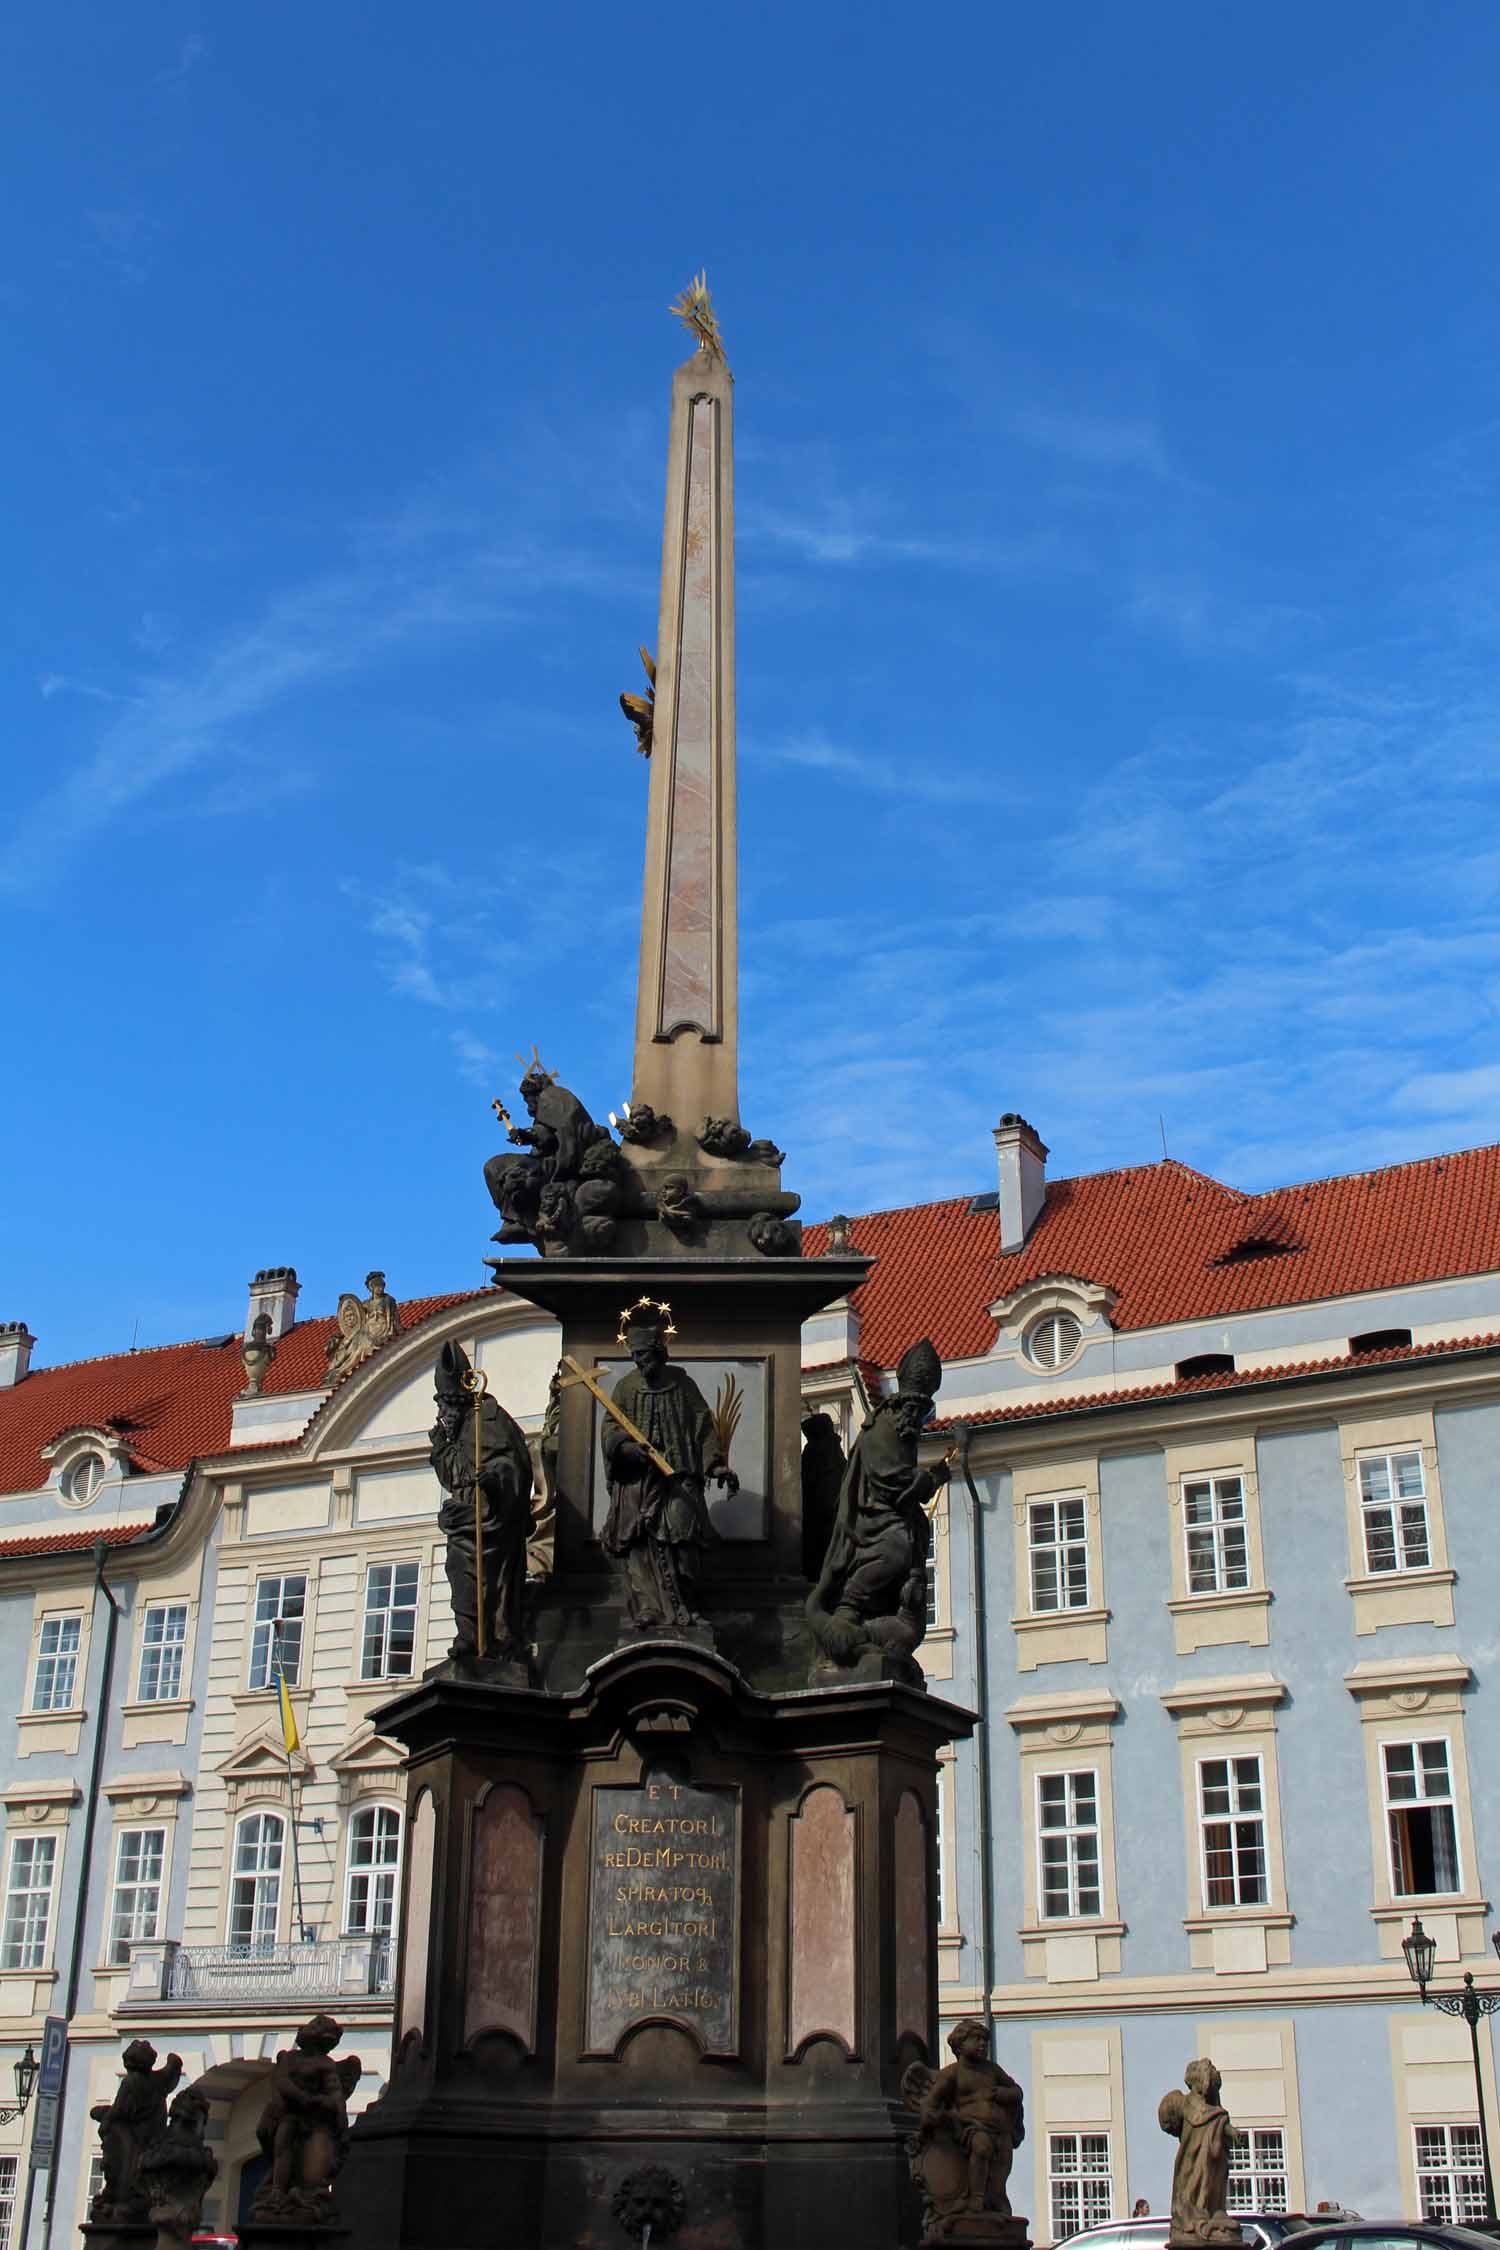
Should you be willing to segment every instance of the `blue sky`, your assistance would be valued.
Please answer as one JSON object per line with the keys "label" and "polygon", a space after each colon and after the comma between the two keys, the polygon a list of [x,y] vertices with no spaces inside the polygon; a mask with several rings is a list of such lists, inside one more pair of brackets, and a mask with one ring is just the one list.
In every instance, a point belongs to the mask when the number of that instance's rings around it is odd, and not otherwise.
{"label": "blue sky", "polygon": [[991,1186],[994,1117],[1024,1109],[1071,1173],[1173,1155],[1251,1187],[1493,1139],[1500,1105],[1500,673],[1497,12],[1489,5],[950,7],[542,8],[48,2],[0,24],[8,240],[0,269],[7,466],[0,908],[8,1026],[0,1317],[28,1319],[46,1361],[233,1326],[255,1266],[295,1262],[315,1311],[380,1263],[399,1295],[471,1284],[493,1223],[480,1174],[516,1050],[541,1052],[600,1113],[627,1092],[646,775],[614,702],[654,633],[669,372],[682,353],[666,302],[705,264],[737,378],[744,1117],[782,1142],[809,1217]]}

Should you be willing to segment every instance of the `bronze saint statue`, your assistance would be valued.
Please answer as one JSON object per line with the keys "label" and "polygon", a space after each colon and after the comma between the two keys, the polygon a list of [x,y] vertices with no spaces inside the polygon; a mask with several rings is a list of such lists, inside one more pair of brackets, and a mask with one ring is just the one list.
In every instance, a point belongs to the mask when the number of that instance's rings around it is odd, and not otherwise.
{"label": "bronze saint statue", "polygon": [[1230,2146],[1245,2137],[1236,2131],[1220,2101],[1221,2075],[1209,2057],[1192,2060],[1185,2070],[1186,2092],[1170,2090],[1159,2104],[1158,2119],[1162,2130],[1180,2141],[1173,2171],[1170,2244],[1174,2245],[1243,2244],[1243,2232],[1227,2211]]}
{"label": "bronze saint statue", "polygon": [[446,1540],[445,1565],[451,1591],[456,1630],[449,1661],[467,1671],[482,1660],[486,1668],[504,1668],[528,1682],[530,1676],[523,1615],[527,1539],[531,1528],[532,1460],[524,1433],[497,1400],[476,1388],[472,1367],[462,1346],[452,1341],[441,1346],[436,1375],[437,1420],[430,1432],[432,1466],[446,1493],[437,1518]]}
{"label": "bronze saint statue", "polygon": [[668,1361],[664,1314],[659,1306],[639,1306],[629,1313],[624,1338],[635,1367],[613,1385],[612,1402],[646,1442],[642,1443],[606,1414],[602,1438],[611,1503],[600,1537],[605,1551],[623,1564],[630,1620],[639,1631],[691,1628],[703,1625],[693,1605],[700,1553],[711,1535],[705,1503],[705,1485],[712,1480],[731,1494],[739,1490],[709,1406],[689,1373]]}
{"label": "bronze saint statue", "polygon": [[167,2099],[182,2077],[182,2057],[170,2052],[163,2067],[156,2069],[157,2053],[151,2042],[138,2038],[125,2047],[122,2059],[123,2073],[112,2101],[94,2106],[90,2113],[98,2128],[104,2179],[89,2211],[93,2223],[141,2223],[148,2218],[147,2194],[139,2175],[143,2156],[166,2129]]}
{"label": "bronze saint statue", "polygon": [[1025,2241],[1025,2224],[1013,2217],[1006,2190],[1015,2150],[1025,2138],[1022,2087],[992,2059],[990,2027],[977,2017],[960,2020],[948,2037],[954,2062],[935,2073],[922,2064],[911,2065],[902,2081],[903,2096],[917,2112],[917,2129],[908,2145],[912,2173],[924,2196],[924,2237],[929,2240]]}
{"label": "bronze saint statue", "polygon": [[173,2097],[165,2130],[144,2153],[139,2174],[148,2199],[150,2221],[158,2227],[156,2250],[186,2250],[201,2225],[204,2196],[218,2173],[217,2159],[204,2140],[210,2103],[197,2086],[190,2086]]}
{"label": "bronze saint statue", "polygon": [[921,1678],[910,1658],[924,1636],[926,1620],[926,1564],[931,1541],[927,1507],[949,1474],[945,1461],[924,1469],[917,1465],[917,1439],[931,1415],[942,1372],[936,1349],[926,1340],[911,1347],[898,1363],[896,1396],[880,1399],[851,1450],[819,1579],[806,1605],[813,1635],[827,1664],[848,1669],[873,1652],[907,1667],[917,1681]]}
{"label": "bronze saint statue", "polygon": [[257,2221],[328,2224],[338,2221],[331,2185],[343,2161],[348,2141],[347,2101],[362,2072],[362,2064],[353,2056],[335,2064],[330,2053],[342,2036],[342,2028],[331,2016],[319,2012],[297,2032],[294,2047],[276,2054],[266,2105],[256,2131],[271,2172],[255,2196],[250,2216]]}

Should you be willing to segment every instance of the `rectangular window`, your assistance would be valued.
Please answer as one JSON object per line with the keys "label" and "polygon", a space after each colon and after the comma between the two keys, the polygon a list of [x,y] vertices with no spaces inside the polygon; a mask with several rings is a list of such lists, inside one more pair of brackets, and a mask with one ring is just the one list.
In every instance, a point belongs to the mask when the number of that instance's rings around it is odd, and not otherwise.
{"label": "rectangular window", "polygon": [[1415,2129],[1417,2183],[1422,2218],[1456,2225],[1484,2221],[1485,2201],[1480,2129],[1477,2124],[1418,2125]]}
{"label": "rectangular window", "polygon": [[1099,1851],[1096,1773],[1092,1770],[1038,1775],[1037,1782],[1040,1911],[1048,1919],[1099,1915],[1100,1909]]}
{"label": "rectangular window", "polygon": [[235,1835],[228,1935],[230,1946],[251,1951],[264,1951],[274,1947],[277,1939],[285,1825],[280,1815],[270,1812],[242,1818]]}
{"label": "rectangular window", "polygon": [[275,1685],[278,1648],[280,1662],[288,1685],[298,1683],[306,1591],[306,1577],[300,1574],[264,1578],[257,1581],[249,1680],[251,1691]]}
{"label": "rectangular window", "polygon": [[412,1675],[416,1634],[419,1564],[411,1562],[371,1564],[367,1574],[361,1678],[369,1680]]}
{"label": "rectangular window", "polygon": [[1109,2134],[1066,2132],[1049,2135],[1049,2172],[1051,2227],[1054,2242],[1059,2242],[1087,2227],[1108,2221],[1114,2214]]}
{"label": "rectangular window", "polygon": [[8,1868],[3,1933],[0,1937],[0,1967],[7,1969],[40,1969],[46,1966],[52,1889],[57,1840],[51,1836],[18,1836],[11,1843]]}
{"label": "rectangular window", "polygon": [[930,1556],[924,1565],[925,1583],[925,1623],[930,1628],[938,1625],[937,1577],[935,1561]]}
{"label": "rectangular window", "polygon": [[1239,1474],[1184,1479],[1181,1487],[1188,1588],[1189,1594],[1213,1594],[1245,1589],[1250,1585],[1244,1486]]}
{"label": "rectangular window", "polygon": [[1358,1465],[1366,1567],[1371,1574],[1428,1568],[1432,1560],[1422,1460],[1420,1450],[1361,1456]]}
{"label": "rectangular window", "polygon": [[[9,2250],[14,2224],[18,2161],[14,2156],[0,2157],[0,2250]],[[102,2160],[100,2166],[102,2182]]]}
{"label": "rectangular window", "polygon": [[137,1685],[137,1699],[142,1701],[173,1700],[181,1697],[184,1654],[187,1630],[188,1606],[185,1602],[149,1606],[144,1615],[140,1666]]}
{"label": "rectangular window", "polygon": [[1461,1885],[1447,1740],[1442,1738],[1428,1741],[1382,1744],[1382,1753],[1393,1892],[1399,1896],[1459,1893]]}
{"label": "rectangular window", "polygon": [[1247,2212],[1285,2213],[1289,2207],[1284,2133],[1281,2128],[1246,2129],[1242,2138],[1230,2142],[1228,2191],[1226,2207],[1230,2213]]}
{"label": "rectangular window", "polygon": [[1267,1904],[1268,1890],[1263,1781],[1259,1755],[1207,1760],[1199,1764],[1200,1815],[1204,1868],[1204,1901],[1206,1909]]}
{"label": "rectangular window", "polygon": [[1090,1599],[1085,1501],[1082,1495],[1031,1502],[1029,1509],[1031,1604],[1033,1612],[1049,1612],[1088,1607]]}
{"label": "rectangular window", "polygon": [[69,1710],[75,1708],[75,1692],[82,1619],[81,1613],[44,1618],[41,1627],[31,1706],[33,1711]]}
{"label": "rectangular window", "polygon": [[118,1838],[110,1930],[109,1960],[117,1964],[128,1963],[132,1941],[154,1939],[160,1935],[160,1917],[166,1834],[164,1827],[121,1830]]}

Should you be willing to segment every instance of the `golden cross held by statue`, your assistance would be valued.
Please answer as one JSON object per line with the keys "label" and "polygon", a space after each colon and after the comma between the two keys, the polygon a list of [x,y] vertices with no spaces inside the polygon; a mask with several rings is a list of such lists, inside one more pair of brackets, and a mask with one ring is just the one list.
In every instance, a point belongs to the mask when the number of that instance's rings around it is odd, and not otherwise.
{"label": "golden cross held by statue", "polygon": [[564,1389],[584,1385],[626,1435],[638,1445],[662,1474],[674,1479],[679,1473],[665,1455],[660,1452],[629,1418],[602,1387],[595,1372],[583,1367],[570,1355],[564,1355],[562,1364],[572,1372],[560,1379],[560,1387]]}

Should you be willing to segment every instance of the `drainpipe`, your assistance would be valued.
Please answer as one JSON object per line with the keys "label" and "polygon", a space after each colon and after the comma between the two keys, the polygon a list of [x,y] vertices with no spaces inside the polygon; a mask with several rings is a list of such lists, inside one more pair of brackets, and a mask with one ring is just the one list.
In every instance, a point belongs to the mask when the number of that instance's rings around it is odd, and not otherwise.
{"label": "drainpipe", "polygon": [[969,1498],[975,1659],[974,1678],[978,1718],[974,1733],[977,1763],[977,1791],[981,1865],[980,1902],[981,1907],[980,1958],[982,1985],[982,2018],[988,2029],[992,2022],[992,1995],[995,1979],[994,1940],[994,1884],[990,1734],[990,1706],[986,1579],[983,1537],[983,1505],[970,1468],[972,1429],[961,1421],[955,1430],[960,1465]]}
{"label": "drainpipe", "polygon": [[[103,1757],[109,1716],[116,1642],[120,1608],[103,1575],[109,1546],[100,1538],[94,1545],[95,1576],[94,1605],[102,1593],[108,1609],[82,1839],[82,1856],[74,1917],[64,2017],[70,2027],[77,2008]],[[58,2100],[53,2157],[46,2196],[43,2250],[49,2250],[61,2153],[62,2132],[67,2090],[67,2052]],[[18,2250],[27,2250],[27,2230],[36,2169],[29,2168],[26,2198]]]}

